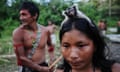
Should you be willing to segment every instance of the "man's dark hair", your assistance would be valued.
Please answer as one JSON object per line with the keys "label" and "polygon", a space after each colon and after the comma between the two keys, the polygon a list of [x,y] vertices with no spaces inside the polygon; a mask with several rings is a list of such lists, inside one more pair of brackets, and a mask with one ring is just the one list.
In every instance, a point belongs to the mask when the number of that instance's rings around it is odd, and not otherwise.
{"label": "man's dark hair", "polygon": [[32,15],[30,16],[35,16],[37,13],[37,17],[36,20],[38,20],[39,14],[39,8],[32,2],[27,1],[23,2],[19,10],[20,11],[21,10],[25,10],[23,9],[27,10],[28,10],[28,12]]}

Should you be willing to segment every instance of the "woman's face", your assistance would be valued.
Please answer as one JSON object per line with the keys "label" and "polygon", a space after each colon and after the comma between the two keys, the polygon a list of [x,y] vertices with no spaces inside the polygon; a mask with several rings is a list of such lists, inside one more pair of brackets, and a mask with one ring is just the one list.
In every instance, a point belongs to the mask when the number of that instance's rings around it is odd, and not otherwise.
{"label": "woman's face", "polygon": [[75,69],[78,70],[83,69],[90,66],[92,64],[92,60],[93,54],[95,49],[94,48],[93,41],[86,36],[86,35],[79,31],[75,29],[74,29],[70,31],[65,33],[64,34],[62,38],[61,45],[61,49],[63,56],[68,62],[71,66],[73,68],[71,69]]}

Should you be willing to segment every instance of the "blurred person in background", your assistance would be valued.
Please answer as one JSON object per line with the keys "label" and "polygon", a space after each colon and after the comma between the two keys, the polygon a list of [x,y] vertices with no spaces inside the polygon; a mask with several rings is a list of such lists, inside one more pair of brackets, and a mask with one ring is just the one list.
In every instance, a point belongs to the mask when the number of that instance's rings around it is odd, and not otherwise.
{"label": "blurred person in background", "polygon": [[105,20],[100,20],[98,23],[98,27],[101,32],[103,35],[104,36],[105,36],[107,29],[107,24]]}

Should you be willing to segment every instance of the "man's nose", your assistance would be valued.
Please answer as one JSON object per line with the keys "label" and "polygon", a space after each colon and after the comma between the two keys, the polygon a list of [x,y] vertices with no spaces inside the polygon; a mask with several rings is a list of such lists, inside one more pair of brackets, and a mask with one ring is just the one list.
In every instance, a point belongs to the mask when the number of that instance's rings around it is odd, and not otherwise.
{"label": "man's nose", "polygon": [[22,20],[26,19],[25,18],[25,16],[20,15],[19,19]]}
{"label": "man's nose", "polygon": [[19,19],[22,20],[23,18],[23,16],[20,16]]}

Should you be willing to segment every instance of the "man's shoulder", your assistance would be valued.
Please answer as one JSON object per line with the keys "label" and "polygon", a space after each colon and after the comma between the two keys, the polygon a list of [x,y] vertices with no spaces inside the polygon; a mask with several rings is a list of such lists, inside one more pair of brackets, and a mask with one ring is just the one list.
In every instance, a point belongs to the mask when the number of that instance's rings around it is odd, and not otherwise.
{"label": "man's shoulder", "polygon": [[17,28],[13,30],[13,34],[16,34],[23,33],[23,30],[21,26],[17,27]]}
{"label": "man's shoulder", "polygon": [[37,27],[44,28],[46,27],[40,24],[36,24],[39,26]]}
{"label": "man's shoulder", "polygon": [[44,27],[43,29],[43,33],[44,32],[48,33],[49,31],[50,30],[46,27]]}
{"label": "man's shoulder", "polygon": [[44,26],[40,24],[38,24],[38,28],[39,26],[42,31],[47,31],[47,27]]}

